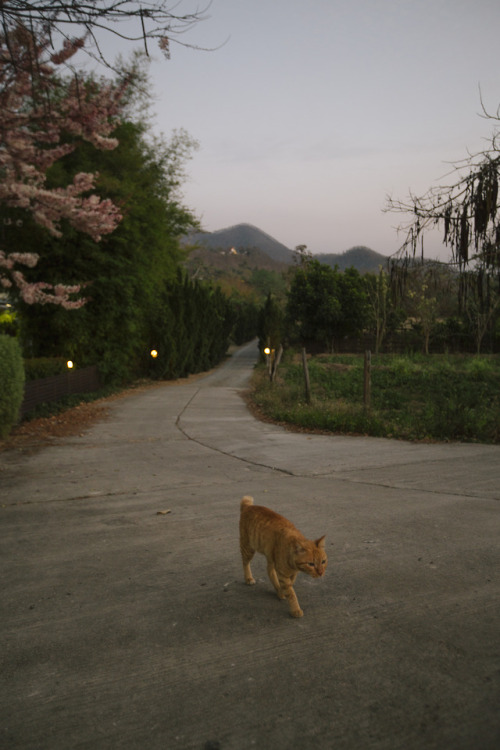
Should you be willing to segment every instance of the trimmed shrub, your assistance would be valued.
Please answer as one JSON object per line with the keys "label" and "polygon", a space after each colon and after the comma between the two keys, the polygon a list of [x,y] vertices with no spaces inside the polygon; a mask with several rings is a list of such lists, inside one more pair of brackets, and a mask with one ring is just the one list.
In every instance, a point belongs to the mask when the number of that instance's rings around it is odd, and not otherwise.
{"label": "trimmed shrub", "polygon": [[17,340],[9,336],[0,335],[0,439],[5,438],[17,421],[24,394],[24,371],[22,354]]}
{"label": "trimmed shrub", "polygon": [[15,312],[11,313],[6,311],[0,314],[0,335],[4,334],[10,336],[17,336],[19,327]]}
{"label": "trimmed shrub", "polygon": [[67,371],[66,360],[62,357],[41,357],[37,358],[24,359],[24,363],[25,377],[27,382],[34,380],[41,379],[61,374]]}

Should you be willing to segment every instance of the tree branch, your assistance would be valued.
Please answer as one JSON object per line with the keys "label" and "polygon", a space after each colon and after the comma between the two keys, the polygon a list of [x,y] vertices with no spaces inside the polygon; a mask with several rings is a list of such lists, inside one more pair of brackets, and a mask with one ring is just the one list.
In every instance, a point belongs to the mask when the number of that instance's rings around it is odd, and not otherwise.
{"label": "tree branch", "polygon": [[[202,9],[187,13],[178,12],[181,1],[173,4],[164,0],[144,0],[140,3],[130,0],[93,0],[85,2],[58,0],[49,0],[43,3],[32,0],[3,0],[0,4],[0,14],[6,41],[20,23],[28,28],[31,24],[35,33],[42,33],[51,39],[55,33],[70,41],[76,36],[90,39],[98,55],[92,55],[109,67],[113,67],[100,48],[95,32],[97,30],[112,34],[127,42],[143,42],[147,55],[148,51],[147,44],[148,40],[156,40],[164,56],[169,57],[169,42],[174,41],[183,46],[198,49],[205,49],[181,40],[180,36],[188,32],[199,22],[207,18],[206,14],[211,5],[211,1]],[[124,23],[137,20],[136,31],[124,28]]]}

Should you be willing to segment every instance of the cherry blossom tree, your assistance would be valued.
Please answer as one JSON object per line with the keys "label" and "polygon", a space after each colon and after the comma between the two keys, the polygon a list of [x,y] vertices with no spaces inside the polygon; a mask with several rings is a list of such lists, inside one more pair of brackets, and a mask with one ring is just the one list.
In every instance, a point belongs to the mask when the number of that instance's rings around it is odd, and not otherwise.
{"label": "cherry blossom tree", "polygon": [[[77,173],[69,184],[55,188],[47,185],[47,171],[60,159],[75,149],[80,142],[87,141],[100,150],[114,149],[118,142],[110,135],[117,124],[121,101],[128,82],[124,80],[117,84],[99,82],[74,76],[68,80],[57,75],[58,67],[71,58],[82,45],[82,40],[66,41],[60,52],[51,52],[48,38],[36,41],[31,31],[18,24],[16,29],[0,37],[0,203],[12,209],[22,209],[53,236],[60,237],[65,220],[76,229],[89,235],[96,241],[113,231],[122,218],[118,207],[109,200],[102,200],[92,192],[98,177],[97,173]],[[44,282],[28,283],[19,266],[32,267],[39,261],[37,254],[24,252],[11,239],[11,247],[0,247],[0,288],[9,289],[16,288],[26,303],[55,303],[69,309],[79,307],[85,303],[85,298],[73,299],[81,290],[79,286],[50,285]]]}

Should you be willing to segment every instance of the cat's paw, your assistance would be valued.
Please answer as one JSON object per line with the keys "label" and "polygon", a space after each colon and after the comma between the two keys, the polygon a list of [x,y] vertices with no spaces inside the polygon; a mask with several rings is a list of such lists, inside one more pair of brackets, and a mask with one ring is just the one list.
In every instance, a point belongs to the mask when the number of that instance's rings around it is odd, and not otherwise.
{"label": "cat's paw", "polygon": [[299,607],[299,609],[291,611],[290,612],[291,616],[297,618],[299,618],[303,616],[303,612]]}
{"label": "cat's paw", "polygon": [[245,583],[248,585],[252,585],[256,584],[256,582],[254,578],[253,577],[245,579]]}

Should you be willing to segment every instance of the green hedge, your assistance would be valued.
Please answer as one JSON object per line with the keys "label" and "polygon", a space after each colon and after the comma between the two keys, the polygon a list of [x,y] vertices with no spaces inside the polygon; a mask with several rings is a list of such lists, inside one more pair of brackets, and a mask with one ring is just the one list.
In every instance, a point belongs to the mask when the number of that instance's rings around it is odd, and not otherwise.
{"label": "green hedge", "polygon": [[24,382],[25,378],[22,354],[17,340],[9,336],[0,335],[0,439],[6,437],[17,421],[24,394]]}
{"label": "green hedge", "polygon": [[0,335],[4,334],[11,336],[17,336],[19,327],[18,322],[16,317],[16,313],[12,313],[5,311],[2,313],[0,313]]}
{"label": "green hedge", "polygon": [[49,377],[63,373],[67,371],[66,359],[62,357],[41,357],[37,358],[24,359],[24,365],[26,381],[30,381]]}

